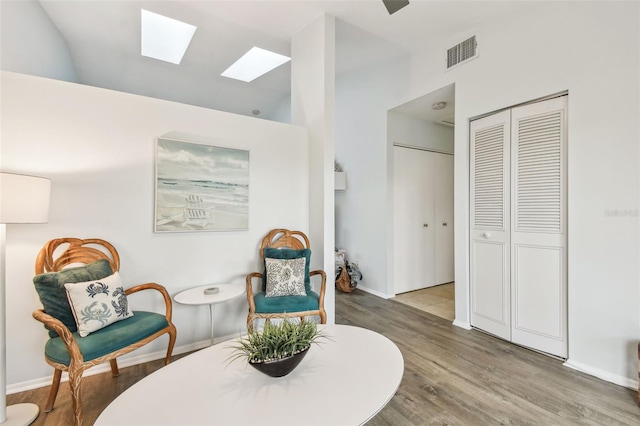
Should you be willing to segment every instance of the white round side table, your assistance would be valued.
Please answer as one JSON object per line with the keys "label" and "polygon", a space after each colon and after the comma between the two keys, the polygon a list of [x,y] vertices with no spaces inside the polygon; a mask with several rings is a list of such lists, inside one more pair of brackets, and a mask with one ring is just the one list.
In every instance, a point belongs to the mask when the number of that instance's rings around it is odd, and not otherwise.
{"label": "white round side table", "polygon": [[[211,336],[211,343],[213,346],[214,340],[214,321],[215,305],[221,303],[228,301],[245,293],[245,286],[241,284],[211,284],[185,290],[175,295],[174,299],[177,303],[189,305],[203,305],[208,304],[210,308]],[[213,287],[219,288],[219,292],[215,294],[205,294],[205,290]]]}

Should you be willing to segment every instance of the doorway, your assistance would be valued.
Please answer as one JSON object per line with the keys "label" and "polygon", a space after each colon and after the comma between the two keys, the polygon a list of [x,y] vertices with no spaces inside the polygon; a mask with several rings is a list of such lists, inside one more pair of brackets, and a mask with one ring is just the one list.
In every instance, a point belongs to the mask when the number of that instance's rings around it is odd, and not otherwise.
{"label": "doorway", "polygon": [[454,309],[453,178],[455,99],[455,86],[452,84],[388,111],[388,135],[393,201],[393,222],[392,280],[390,292],[396,295],[395,300],[452,321],[454,317]]}

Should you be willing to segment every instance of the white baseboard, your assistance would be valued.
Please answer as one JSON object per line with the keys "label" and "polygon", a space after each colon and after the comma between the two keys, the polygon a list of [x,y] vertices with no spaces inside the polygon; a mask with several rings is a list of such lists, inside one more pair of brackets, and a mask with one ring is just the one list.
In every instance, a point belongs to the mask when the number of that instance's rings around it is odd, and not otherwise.
{"label": "white baseboard", "polygon": [[[166,350],[163,350],[155,352],[118,358],[118,365],[120,369],[139,364],[165,358],[166,354]],[[21,392],[51,385],[53,375],[8,385],[5,393],[10,394]],[[201,349],[210,345],[210,339],[196,342],[180,346],[174,348],[173,355],[177,355]],[[110,364],[106,362],[89,369],[84,372],[83,377],[108,372],[110,372]],[[215,338],[216,344],[230,339],[240,337],[236,334],[232,335]],[[68,375],[66,372],[62,374],[62,382],[68,381]]]}
{"label": "white baseboard", "polygon": [[599,378],[606,381],[635,390],[637,390],[640,382],[625,377],[616,375],[590,366],[585,364],[573,361],[569,359],[562,365]]}
{"label": "white baseboard", "polygon": [[357,288],[361,290],[374,295],[381,298],[385,299],[389,299],[395,297],[395,295],[391,295],[385,294],[376,290],[375,290],[362,286],[359,285]]}
{"label": "white baseboard", "polygon": [[472,329],[471,325],[467,322],[461,321],[457,319],[456,318],[453,322],[453,325],[467,330],[471,330]]}

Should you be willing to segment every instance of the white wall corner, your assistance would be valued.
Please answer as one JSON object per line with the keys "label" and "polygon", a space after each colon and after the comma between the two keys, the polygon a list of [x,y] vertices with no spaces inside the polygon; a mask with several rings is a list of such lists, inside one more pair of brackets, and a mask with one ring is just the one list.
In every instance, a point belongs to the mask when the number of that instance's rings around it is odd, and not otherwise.
{"label": "white wall corner", "polygon": [[386,299],[390,299],[395,297],[395,295],[393,294],[386,294],[374,289],[359,285],[358,288],[365,292],[369,293],[381,298]]}
{"label": "white wall corner", "polygon": [[472,330],[470,323],[456,319],[453,321],[453,325],[467,330]]}

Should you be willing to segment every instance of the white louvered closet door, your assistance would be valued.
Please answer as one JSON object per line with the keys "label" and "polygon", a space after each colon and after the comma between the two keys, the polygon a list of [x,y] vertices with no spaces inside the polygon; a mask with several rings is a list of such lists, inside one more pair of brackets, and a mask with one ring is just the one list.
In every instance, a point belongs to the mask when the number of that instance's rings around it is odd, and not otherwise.
{"label": "white louvered closet door", "polygon": [[566,183],[566,96],[512,109],[512,177],[511,254],[512,342],[566,358],[567,354],[567,318]]}
{"label": "white louvered closet door", "polygon": [[518,107],[471,122],[471,239],[470,243],[472,316],[470,321],[473,326],[513,342],[561,357],[567,357],[566,184],[566,110],[567,96]]}
{"label": "white louvered closet door", "polygon": [[471,138],[470,146],[471,154],[470,172],[471,220],[470,251],[471,271],[471,325],[510,341],[510,222],[509,218],[510,196],[509,166],[510,160],[510,111],[500,113],[471,122]]}

